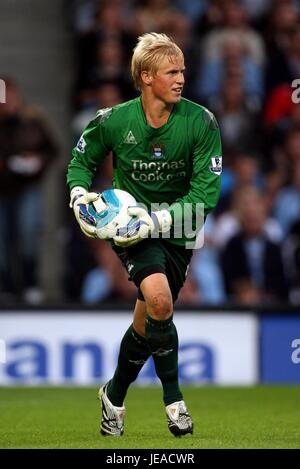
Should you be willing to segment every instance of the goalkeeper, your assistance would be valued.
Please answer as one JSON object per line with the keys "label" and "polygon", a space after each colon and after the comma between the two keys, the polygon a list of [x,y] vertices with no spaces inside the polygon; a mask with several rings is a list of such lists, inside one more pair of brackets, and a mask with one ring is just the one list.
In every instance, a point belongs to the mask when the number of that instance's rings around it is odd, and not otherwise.
{"label": "goalkeeper", "polygon": [[[146,33],[140,37],[133,53],[131,67],[133,81],[140,94],[138,98],[113,107],[100,110],[84,131],[72,153],[73,157],[68,168],[67,181],[71,194],[71,206],[82,230],[87,236],[95,236],[95,227],[79,216],[79,206],[93,201],[98,196],[90,192],[93,176],[97,167],[104,159],[108,152],[113,151],[113,187],[127,191],[146,208],[132,208],[130,213],[142,221],[143,232],[138,230],[133,236],[116,236],[110,241],[139,291],[133,315],[133,323],[126,332],[121,342],[117,367],[111,380],[98,391],[102,407],[101,434],[119,436],[123,434],[125,409],[124,400],[129,386],[137,377],[144,363],[152,354],[157,375],[161,381],[168,426],[175,437],[193,432],[193,423],[186,406],[178,382],[178,337],[173,318],[173,305],[184,282],[193,251],[191,241],[199,214],[204,218],[216,206],[220,192],[220,177],[222,165],[221,148],[219,129],[213,114],[205,108],[181,97],[184,84],[184,58],[181,50],[166,34]],[[192,233],[182,229],[185,211],[191,223]],[[145,225],[148,229],[145,239]]]}

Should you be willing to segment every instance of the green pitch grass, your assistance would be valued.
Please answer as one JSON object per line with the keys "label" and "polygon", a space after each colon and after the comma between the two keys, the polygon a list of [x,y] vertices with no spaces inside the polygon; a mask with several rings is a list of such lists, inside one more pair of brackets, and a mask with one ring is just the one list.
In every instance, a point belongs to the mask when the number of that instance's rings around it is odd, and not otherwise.
{"label": "green pitch grass", "polygon": [[235,448],[300,448],[300,387],[266,387],[260,386],[248,388],[187,387],[183,389],[186,403],[194,420],[194,434],[176,439],[167,428],[160,388],[131,388],[126,399],[126,408],[125,433],[121,438],[103,437],[98,434],[100,408],[96,388],[0,388],[0,448],[86,448],[127,449],[142,448],[156,449]]}

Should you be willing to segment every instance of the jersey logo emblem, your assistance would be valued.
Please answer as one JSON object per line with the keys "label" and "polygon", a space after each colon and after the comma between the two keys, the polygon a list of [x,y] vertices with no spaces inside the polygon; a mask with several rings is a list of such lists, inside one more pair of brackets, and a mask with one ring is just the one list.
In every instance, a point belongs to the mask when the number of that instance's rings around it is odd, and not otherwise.
{"label": "jersey logo emblem", "polygon": [[130,263],[127,264],[127,270],[129,274],[134,267],[134,265]]}
{"label": "jersey logo emblem", "polygon": [[160,144],[154,143],[156,144],[151,144],[151,155],[153,159],[159,159],[164,158],[165,145],[164,144]]}
{"label": "jersey logo emblem", "polygon": [[211,162],[210,171],[215,174],[218,175],[220,175],[222,172],[222,156],[216,156],[211,158]]}
{"label": "jersey logo emblem", "polygon": [[78,141],[77,146],[76,144],[76,148],[79,152],[83,153],[85,152],[86,142],[83,136],[83,134]]}
{"label": "jersey logo emblem", "polygon": [[137,144],[137,142],[134,135],[133,134],[131,130],[128,133],[126,139],[125,137],[124,143],[131,144]]}

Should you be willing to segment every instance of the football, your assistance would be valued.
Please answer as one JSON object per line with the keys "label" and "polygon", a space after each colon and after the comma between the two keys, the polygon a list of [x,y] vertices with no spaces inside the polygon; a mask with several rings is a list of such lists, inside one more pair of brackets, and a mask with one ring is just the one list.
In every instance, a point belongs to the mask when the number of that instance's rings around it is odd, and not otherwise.
{"label": "football", "polygon": [[134,197],[124,190],[116,189],[108,189],[99,194],[99,197],[93,202],[89,204],[80,204],[80,218],[81,218],[88,223],[95,226],[97,230],[97,237],[101,239],[109,239],[118,236],[129,237],[134,235],[138,227],[137,224],[137,218],[129,215],[127,211],[128,207],[133,207],[138,205]]}

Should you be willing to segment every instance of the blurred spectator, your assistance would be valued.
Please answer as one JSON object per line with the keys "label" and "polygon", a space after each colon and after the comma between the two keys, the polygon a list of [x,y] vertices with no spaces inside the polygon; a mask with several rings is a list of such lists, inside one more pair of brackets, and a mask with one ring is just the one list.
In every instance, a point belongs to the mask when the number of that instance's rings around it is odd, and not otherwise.
{"label": "blurred spectator", "polygon": [[300,218],[298,218],[292,226],[287,238],[284,244],[284,263],[286,270],[287,277],[289,281],[290,289],[289,295],[289,299],[292,305],[300,305]]}
{"label": "blurred spectator", "polygon": [[17,87],[13,80],[6,78],[6,104],[0,104],[0,291],[7,296],[11,295],[12,299],[21,298],[28,302],[37,302],[41,300],[41,294],[38,281],[38,268],[41,245],[41,236],[43,225],[43,194],[41,186],[43,176],[49,165],[57,154],[57,145],[45,119],[37,109],[24,103]]}
{"label": "blurred spectator", "polygon": [[86,73],[87,81],[87,88],[102,81],[113,82],[117,84],[122,94],[126,99],[132,90],[131,86],[129,83],[130,70],[126,68],[127,64],[125,59],[124,52],[122,45],[117,39],[108,39],[102,41],[97,44],[95,65]]}
{"label": "blurred spectator", "polygon": [[233,80],[226,80],[224,84],[224,88],[218,102],[211,103],[212,109],[216,112],[222,135],[222,143],[225,153],[232,151],[258,151],[260,148],[260,142],[259,138],[260,134],[257,123],[258,114],[253,107],[254,102],[249,99],[244,92],[240,81]]}
{"label": "blurred spectator", "polygon": [[203,50],[204,60],[219,60],[222,56],[223,45],[228,37],[236,36],[243,48],[247,50],[253,61],[259,65],[265,64],[265,48],[264,43],[260,35],[251,27],[247,16],[247,12],[242,3],[236,0],[228,0],[220,2],[219,11],[221,13],[222,23],[219,27],[210,31],[204,39],[203,46]]}
{"label": "blurred spectator", "polygon": [[268,146],[272,148],[276,144],[281,143],[287,130],[288,130],[291,125],[294,113],[298,106],[292,102],[292,94],[293,90],[290,83],[282,83],[274,88],[267,97],[265,105],[263,120],[267,139],[268,139]]}
{"label": "blurred spectator", "polygon": [[241,1],[245,8],[252,23],[253,21],[257,22],[260,17],[264,17],[268,12],[268,11],[272,6],[273,0],[241,0]]}
{"label": "blurred spectator", "polygon": [[167,34],[177,21],[188,21],[188,20],[169,0],[143,0],[145,1],[137,0],[131,23],[131,31],[134,36],[138,36],[146,32],[164,32]]}
{"label": "blurred spectator", "polygon": [[[295,221],[300,218],[300,156],[299,160],[294,162],[293,167],[292,176],[292,180],[290,184],[282,189],[279,193],[275,201],[274,211],[274,215],[279,222],[284,233],[286,235],[289,233],[292,226]],[[299,133],[299,142],[300,140],[300,131]]]}
{"label": "blurred spectator", "polygon": [[290,129],[288,133],[286,135],[285,145],[285,149],[288,159],[290,163],[290,167],[291,171],[290,174],[293,174],[294,166],[296,163],[300,162],[300,128],[295,127],[291,129]]}
{"label": "blurred spectator", "polygon": [[124,71],[124,62],[123,51],[122,46],[118,40],[114,39],[107,39],[98,43],[97,46],[96,62],[95,71],[96,79],[101,80],[109,80],[114,81],[120,79],[122,79],[122,75]]}
{"label": "blurred spectator", "polygon": [[74,135],[74,141],[78,140],[83,130],[91,120],[95,117],[97,110],[113,106],[122,102],[123,102],[123,98],[120,87],[116,83],[109,81],[101,81],[95,89],[90,89],[89,93],[82,96],[81,109],[74,117],[71,125]]}
{"label": "blurred spectator", "polygon": [[287,49],[289,41],[289,35],[295,28],[299,20],[299,5],[297,5],[297,0],[273,0],[272,8],[266,22],[265,35],[265,42],[268,50],[271,56],[275,56],[279,53]]}
{"label": "blurred spectator", "polygon": [[230,209],[230,208],[237,193],[242,194],[246,193],[247,188],[260,189],[263,185],[263,177],[261,172],[259,159],[254,154],[243,152],[237,152],[232,156],[231,167],[231,185],[227,187],[226,192],[221,194],[220,200],[217,209],[214,211],[214,215],[218,214]]}
{"label": "blurred spectator", "polygon": [[96,14],[97,4],[97,0],[73,0],[73,5],[68,5],[72,13],[73,21],[73,26],[75,30],[76,34],[84,34],[91,31],[94,25],[94,19]]}
{"label": "blurred spectator", "polygon": [[215,305],[226,303],[226,296],[220,261],[218,248],[214,239],[215,223],[212,215],[208,215],[204,229],[204,244],[202,248],[195,251],[190,270],[192,271],[194,279],[199,291],[199,296],[202,303]]}
{"label": "blurred spectator", "polygon": [[214,29],[221,28],[224,23],[224,5],[227,0],[210,0],[206,2],[206,7],[204,13],[198,22],[197,27],[197,32],[200,37],[204,37],[207,33]]}
{"label": "blurred spectator", "polygon": [[247,204],[239,206],[238,217],[240,228],[239,232],[230,239],[225,246],[222,255],[222,265],[226,287],[228,293],[233,302],[237,302],[241,304],[273,304],[287,299],[287,284],[284,272],[281,250],[281,244],[272,242],[266,233],[266,208],[263,199],[259,197],[259,201],[254,199]]}
{"label": "blurred spectator", "polygon": [[268,239],[275,243],[279,243],[283,241],[283,232],[278,221],[269,214],[266,196],[261,194],[254,186],[248,185],[235,190],[233,194],[230,209],[218,217],[214,217],[214,222],[210,230],[213,243],[221,252],[229,240],[229,239],[236,235],[241,229],[239,214],[243,209],[243,207],[259,205],[263,197],[263,201],[267,215],[263,228],[264,232]]}
{"label": "blurred spectator", "polygon": [[270,92],[277,86],[284,83],[291,85],[292,80],[300,77],[300,23],[299,19],[287,36],[284,45],[276,50],[272,50],[269,61],[266,73],[266,85],[269,92]]}
{"label": "blurred spectator", "polygon": [[[276,177],[278,182],[281,182],[280,187],[278,187],[278,191],[281,186],[291,184],[292,176],[293,178],[295,168],[297,164],[300,160],[300,128],[294,127],[288,131],[284,133],[284,141],[282,145],[278,145],[273,148],[272,155],[272,159],[269,163],[272,169],[271,173]],[[278,194],[274,194],[275,196]]]}
{"label": "blurred spectator", "polygon": [[225,87],[225,80],[230,81],[233,86],[229,89],[234,89],[237,84],[241,90],[243,101],[257,101],[254,108],[258,108],[264,94],[262,67],[252,59],[246,44],[241,43],[240,38],[235,33],[226,35],[222,47],[221,56],[214,58],[205,60],[202,66],[201,77],[198,83],[198,95],[204,99],[209,103],[220,99],[221,92]]}
{"label": "blurred spectator", "polygon": [[182,0],[173,0],[172,2],[175,6],[179,10],[187,17],[188,17],[190,22],[193,24],[197,23],[199,21],[206,10],[207,6],[207,0],[188,0],[190,1]]}
{"label": "blurred spectator", "polygon": [[[95,75],[102,78],[120,79],[122,82],[127,79],[128,74],[126,69],[127,61],[134,43],[130,33],[127,31],[126,16],[126,4],[118,0],[103,0],[97,2],[94,13],[93,21],[88,29],[84,33],[76,35],[76,54],[77,80],[75,92],[92,85]],[[101,71],[101,67],[106,70]],[[126,71],[124,74],[124,67]]]}

